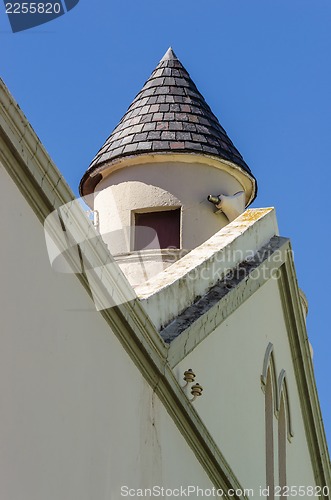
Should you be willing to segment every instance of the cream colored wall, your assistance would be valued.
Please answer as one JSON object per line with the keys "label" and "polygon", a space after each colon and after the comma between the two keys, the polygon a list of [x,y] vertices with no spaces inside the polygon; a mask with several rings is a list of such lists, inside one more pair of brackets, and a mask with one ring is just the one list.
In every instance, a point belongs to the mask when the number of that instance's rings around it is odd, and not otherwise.
{"label": "cream colored wall", "polygon": [[[199,245],[227,224],[229,220],[223,215],[215,214],[215,207],[206,199],[209,194],[224,194],[231,195],[243,189],[242,184],[228,173],[206,164],[165,162],[137,165],[123,168],[114,172],[99,183],[94,200],[94,209],[99,210],[100,232],[104,235],[119,228],[128,226],[132,224],[132,211],[152,209],[156,207],[182,207],[182,227],[181,236],[182,248],[191,249]],[[112,246],[112,253],[129,251],[128,247],[117,248]]]}
{"label": "cream colored wall", "polygon": [[178,484],[198,484],[202,487],[211,487],[209,479],[163,407],[94,306],[88,295],[74,275],[53,273],[48,260],[42,226],[4,169],[0,165],[1,259],[0,277],[1,287],[0,382],[1,403],[0,444],[0,498],[8,500],[118,500],[121,485],[144,488],[159,484],[171,488]]}
{"label": "cream colored wall", "polygon": [[[269,342],[273,343],[276,363],[277,378],[281,369],[286,369],[294,435],[291,443],[287,442],[287,473],[288,485],[307,486],[315,484],[308,450],[296,383],[277,281],[271,279],[222,324],[175,368],[179,380],[186,369],[192,368],[197,375],[196,379],[204,388],[203,395],[194,403],[196,408],[230,465],[236,472],[239,480],[245,488],[252,488],[256,491],[265,484],[265,450],[264,397],[260,380],[265,352]],[[277,419],[274,417],[275,445],[275,456],[277,456]],[[276,485],[278,472],[276,459]]]}

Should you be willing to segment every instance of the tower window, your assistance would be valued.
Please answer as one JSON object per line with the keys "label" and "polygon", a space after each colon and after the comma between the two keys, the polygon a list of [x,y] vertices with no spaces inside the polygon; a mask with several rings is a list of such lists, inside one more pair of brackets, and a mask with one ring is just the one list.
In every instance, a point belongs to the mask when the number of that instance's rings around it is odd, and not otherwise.
{"label": "tower window", "polygon": [[180,209],[176,209],[172,210],[140,213],[135,213],[135,227],[134,250],[138,251],[138,250],[158,248],[164,249],[169,247],[180,248]]}

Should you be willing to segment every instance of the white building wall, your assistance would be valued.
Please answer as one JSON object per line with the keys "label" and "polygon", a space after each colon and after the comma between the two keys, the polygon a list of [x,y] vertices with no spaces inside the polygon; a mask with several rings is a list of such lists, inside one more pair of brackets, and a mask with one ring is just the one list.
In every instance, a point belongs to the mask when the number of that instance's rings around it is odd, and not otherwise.
{"label": "white building wall", "polygon": [[1,237],[0,256],[2,264],[0,269],[1,295],[0,376],[1,409],[0,414],[0,498],[6,500],[117,500],[120,496],[120,487],[143,488],[158,485],[171,488],[177,485],[197,484],[204,488],[212,486],[209,479],[162,405],[94,306],[88,295],[74,275],[56,273],[51,269],[47,255],[42,226],[2,166],[0,164],[0,225]]}
{"label": "white building wall", "polygon": [[[277,281],[271,279],[203,341],[175,368],[178,378],[190,367],[196,374],[196,379],[204,388],[203,395],[194,403],[198,412],[230,465],[236,472],[238,479],[245,488],[253,488],[255,493],[265,485],[265,445],[264,394],[261,388],[261,376],[265,352],[269,342],[273,343],[278,378],[281,368],[286,370],[294,436],[291,443],[287,442],[287,484],[295,486],[314,486],[315,482],[307,444],[288,339]],[[275,451],[275,484],[278,480],[277,449],[277,419],[274,417]]]}

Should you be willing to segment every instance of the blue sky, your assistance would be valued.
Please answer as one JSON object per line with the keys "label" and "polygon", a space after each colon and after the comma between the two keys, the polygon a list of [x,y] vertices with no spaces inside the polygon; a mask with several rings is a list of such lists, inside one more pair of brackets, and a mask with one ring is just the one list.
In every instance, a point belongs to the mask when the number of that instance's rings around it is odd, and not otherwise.
{"label": "blue sky", "polygon": [[331,2],[327,0],[246,0],[170,0],[166,2],[129,0],[122,2],[80,0],[79,4],[67,14],[45,25],[13,35],[2,2],[0,8],[0,74],[23,110],[53,159],[76,194],[79,181],[90,161],[125,111],[166,50],[171,45],[257,178],[259,186],[259,195],[253,207],[275,206],[281,235],[291,237],[299,282],[309,301],[308,331],[314,350],[315,373],[329,445],[331,441],[331,406],[329,402],[331,340],[329,321],[329,307],[331,268],[329,263],[330,231],[329,203],[330,195],[331,43]]}

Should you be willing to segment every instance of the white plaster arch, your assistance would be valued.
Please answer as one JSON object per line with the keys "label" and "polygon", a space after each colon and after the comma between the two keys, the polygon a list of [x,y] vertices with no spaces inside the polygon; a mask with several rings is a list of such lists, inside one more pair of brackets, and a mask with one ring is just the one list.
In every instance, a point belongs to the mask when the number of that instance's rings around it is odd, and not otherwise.
{"label": "white plaster arch", "polygon": [[264,393],[265,393],[266,384],[267,382],[268,374],[269,372],[272,379],[273,399],[274,410],[274,414],[277,415],[278,407],[278,386],[276,372],[277,374],[274,352],[274,346],[270,341],[265,352],[261,377],[261,382],[262,382],[261,386]]}

